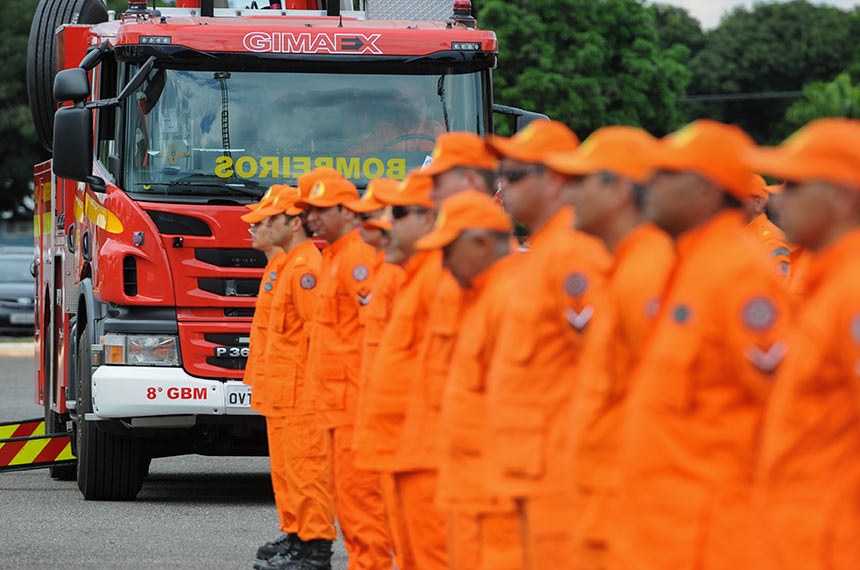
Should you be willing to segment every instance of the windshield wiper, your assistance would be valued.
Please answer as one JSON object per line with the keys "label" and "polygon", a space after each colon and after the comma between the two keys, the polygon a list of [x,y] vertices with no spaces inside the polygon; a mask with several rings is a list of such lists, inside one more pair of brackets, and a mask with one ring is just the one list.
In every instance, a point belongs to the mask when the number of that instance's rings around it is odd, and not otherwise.
{"label": "windshield wiper", "polygon": [[[257,198],[261,198],[264,192],[259,182],[252,180],[243,180],[231,178],[227,179],[205,180],[199,180],[199,178],[215,178],[202,174],[195,174],[184,178],[176,180],[155,182],[156,181],[135,183],[138,186],[149,186],[153,185],[165,187],[188,187],[215,188],[239,193]],[[198,180],[190,180],[193,178],[198,178]]]}

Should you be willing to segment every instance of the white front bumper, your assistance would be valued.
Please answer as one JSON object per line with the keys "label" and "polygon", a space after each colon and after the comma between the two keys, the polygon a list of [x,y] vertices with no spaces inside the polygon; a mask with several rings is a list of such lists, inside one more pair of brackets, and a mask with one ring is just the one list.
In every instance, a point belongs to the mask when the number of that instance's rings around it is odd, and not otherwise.
{"label": "white front bumper", "polygon": [[124,418],[169,415],[256,415],[255,411],[246,406],[239,405],[240,398],[235,395],[228,399],[228,393],[234,390],[242,391],[248,388],[240,382],[201,379],[189,375],[181,368],[102,365],[95,370],[92,377],[93,410],[96,416],[103,418]]}

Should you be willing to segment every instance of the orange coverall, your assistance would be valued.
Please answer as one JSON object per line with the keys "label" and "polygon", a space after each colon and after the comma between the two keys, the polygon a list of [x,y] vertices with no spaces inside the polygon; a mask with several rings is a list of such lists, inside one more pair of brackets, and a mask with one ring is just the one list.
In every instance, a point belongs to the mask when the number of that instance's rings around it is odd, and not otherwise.
{"label": "orange coverall", "polygon": [[766,518],[771,567],[775,570],[844,570],[860,568],[860,458],[860,300],[856,289],[860,274],[860,230],[854,230],[815,256],[810,273],[810,292],[791,336],[789,353],[777,379],[766,411],[760,469],[762,512]]}
{"label": "orange coverall", "polygon": [[668,279],[660,311],[631,384],[619,456],[622,477],[612,553],[620,568],[643,570],[702,570],[758,568],[761,561],[755,554],[755,524],[751,498],[755,452],[765,403],[775,372],[785,355],[788,299],[782,283],[744,227],[740,212],[724,211],[702,225],[681,235],[676,242],[677,260]]}
{"label": "orange coverall", "polygon": [[[402,466],[399,447],[411,378],[420,372],[418,365],[419,348],[426,333],[429,306],[438,287],[442,273],[441,251],[418,252],[405,263],[406,279],[395,299],[390,320],[384,332],[371,373],[367,402],[367,441],[373,440],[372,448],[358,451],[368,468],[383,472],[383,479],[386,485],[386,508],[394,534],[397,557],[404,570],[432,568],[438,561],[422,551],[420,537],[417,544],[413,544],[414,526],[433,522],[412,515],[409,504],[405,502],[404,492],[396,478],[390,475]],[[427,532],[444,533],[444,529],[423,529]]]}
{"label": "orange coverall", "polygon": [[783,231],[769,220],[765,214],[760,214],[749,223],[746,227],[764,246],[770,258],[776,267],[779,275],[784,276],[789,274],[791,259],[791,248],[786,239]]}
{"label": "orange coverall", "polygon": [[808,284],[810,266],[812,261],[812,253],[803,247],[797,246],[791,251],[791,262],[787,278],[786,285],[790,293],[795,296],[800,298],[804,298],[808,295],[809,283]]}
{"label": "orange coverall", "polygon": [[331,452],[335,507],[349,558],[349,570],[389,570],[391,566],[391,546],[386,524],[378,474],[356,467],[353,443],[354,424],[358,397],[363,326],[360,315],[369,298],[376,251],[362,240],[357,229],[336,240],[324,251],[317,294],[317,305],[313,320],[307,368],[308,390],[323,426],[327,428]]}
{"label": "orange coverall", "polygon": [[336,540],[337,535],[334,523],[334,507],[330,476],[330,452],[325,431],[319,423],[305,388],[305,364],[308,349],[310,321],[314,313],[321,254],[312,241],[306,241],[288,252],[277,284],[270,314],[264,367],[266,372],[254,386],[253,406],[267,418],[272,474],[276,500],[279,495],[289,496],[297,522],[297,533],[302,540],[323,539]]}
{"label": "orange coverall", "polygon": [[617,463],[618,448],[626,398],[629,390],[628,383],[658,308],[659,298],[674,261],[674,244],[669,236],[651,224],[644,224],[630,232],[613,251],[613,262],[608,285],[610,306],[606,308],[606,315],[589,334],[579,371],[577,392],[572,403],[571,456],[573,463],[572,487],[577,515],[574,522],[573,551],[570,555],[574,568],[585,570],[600,570],[606,568],[613,530],[609,524],[612,503],[616,497],[620,475]]}
{"label": "orange coverall", "polygon": [[472,287],[463,293],[463,316],[443,395],[439,434],[441,448],[436,500],[440,508],[449,514],[448,550],[451,570],[520,570],[523,558],[519,519],[514,502],[509,499],[502,499],[488,490],[485,479],[484,430],[487,419],[486,384],[488,371],[495,347],[497,333],[503,321],[503,311],[509,298],[517,294],[516,278],[522,255],[514,254],[497,261],[473,280]]}
{"label": "orange coverall", "polygon": [[602,242],[572,229],[572,211],[565,207],[534,234],[530,241],[533,249],[524,259],[518,273],[517,292],[508,302],[490,370],[487,390],[490,413],[488,420],[489,441],[486,446],[490,490],[503,497],[517,499],[525,536],[526,567],[537,569],[564,567],[558,552],[569,552],[572,536],[570,529],[573,515],[569,498],[567,472],[570,463],[562,454],[568,447],[569,409],[577,381],[576,369],[578,365],[586,331],[593,317],[598,314],[601,294],[605,296],[604,278],[609,268],[609,257]]}
{"label": "orange coverall", "polygon": [[[261,380],[265,383],[267,373],[264,360],[267,346],[267,338],[272,305],[275,297],[275,287],[288,260],[285,251],[278,251],[267,263],[260,285],[251,326],[249,352],[243,380],[245,384],[252,386],[252,395],[251,408],[266,416],[257,405],[257,383]],[[294,506],[285,483],[284,467],[281,455],[283,437],[283,424],[274,417],[266,417],[267,436],[271,466],[270,470],[281,531],[285,533],[297,533],[298,527]]]}

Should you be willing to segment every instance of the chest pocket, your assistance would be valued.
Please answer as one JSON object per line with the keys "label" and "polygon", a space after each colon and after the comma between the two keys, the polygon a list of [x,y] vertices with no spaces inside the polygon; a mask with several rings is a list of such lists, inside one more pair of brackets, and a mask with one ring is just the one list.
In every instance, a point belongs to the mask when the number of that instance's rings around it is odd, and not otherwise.
{"label": "chest pocket", "polygon": [[499,346],[506,352],[502,357],[517,365],[523,365],[530,362],[537,350],[540,340],[541,319],[538,311],[523,301],[514,301],[508,308],[505,315],[501,333]]}
{"label": "chest pocket", "polygon": [[665,323],[654,337],[645,367],[648,376],[641,379],[645,392],[656,405],[670,409],[687,410],[691,408],[694,402],[696,385],[695,376],[695,369],[703,344],[700,332],[690,325],[682,326],[674,323]]}
{"label": "chest pocket", "polygon": [[390,322],[385,330],[385,334],[388,340],[387,342],[394,348],[400,350],[404,350],[413,346],[415,342],[416,330],[416,315],[414,312],[402,311],[393,314]]}
{"label": "chest pocket", "polygon": [[321,323],[329,325],[333,325],[338,322],[339,314],[339,301],[336,289],[332,289],[321,291],[318,299],[317,320]]}

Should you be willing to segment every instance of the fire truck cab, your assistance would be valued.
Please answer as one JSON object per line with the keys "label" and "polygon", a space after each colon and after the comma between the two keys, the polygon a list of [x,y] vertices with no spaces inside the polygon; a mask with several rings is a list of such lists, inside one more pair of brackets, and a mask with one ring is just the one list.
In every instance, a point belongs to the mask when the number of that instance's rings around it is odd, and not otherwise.
{"label": "fire truck cab", "polygon": [[[406,1],[368,0],[353,10],[306,0],[256,1],[249,8],[221,0],[178,0],[176,8],[151,9],[144,0],[131,0],[129,12],[119,15],[96,12],[89,24],[55,6],[74,5],[83,12],[94,0],[41,0],[31,40],[56,51],[58,72],[53,82],[36,68],[30,100],[43,142],[52,149],[52,160],[35,167],[37,278],[37,400],[44,405],[49,431],[71,431],[78,466],[54,469],[54,477],[75,478],[85,499],[133,499],[139,491],[151,458],[182,454],[265,455],[265,424],[250,408],[251,389],[241,382],[248,351],[250,324],[265,257],[251,248],[247,227],[238,217],[274,183],[291,183],[314,167],[331,165],[362,188],[375,177],[401,178],[426,160],[438,135],[448,131],[492,132],[493,120],[491,72],[498,56],[495,34],[477,29],[467,1],[427,1],[417,10]],[[497,106],[523,123],[536,115]]]}

